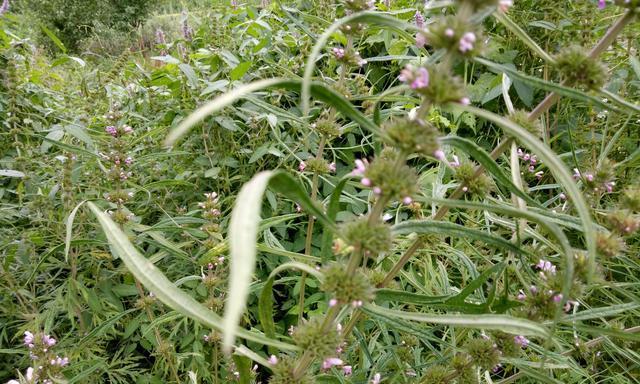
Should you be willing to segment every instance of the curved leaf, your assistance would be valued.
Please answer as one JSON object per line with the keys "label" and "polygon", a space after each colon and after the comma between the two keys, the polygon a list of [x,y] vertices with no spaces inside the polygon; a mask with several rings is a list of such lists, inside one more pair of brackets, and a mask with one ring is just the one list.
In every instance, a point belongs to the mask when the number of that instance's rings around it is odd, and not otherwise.
{"label": "curved leaf", "polygon": [[[215,313],[211,311],[178,288],[152,263],[141,255],[131,242],[127,236],[112,219],[92,202],[86,203],[97,218],[113,250],[123,261],[131,273],[161,301],[173,309],[194,320],[219,331],[224,331],[222,319]],[[259,333],[238,328],[235,335],[244,339],[286,350],[297,350],[297,346],[270,339]]]}
{"label": "curved leaf", "polygon": [[[309,99],[311,92],[311,79],[317,62],[323,49],[331,36],[343,25],[347,23],[365,23],[376,24],[391,27],[401,32],[407,31],[418,30],[414,25],[408,23],[387,15],[373,12],[360,12],[342,18],[336,21],[318,38],[308,59],[303,77],[301,100],[303,115],[306,116],[309,110]],[[409,38],[414,39],[411,35]]]}
{"label": "curved leaf", "polygon": [[231,350],[241,316],[244,311],[251,281],[256,262],[258,227],[262,205],[263,196],[268,186],[292,199],[296,200],[301,206],[325,225],[325,229],[334,230],[335,226],[325,215],[321,209],[309,198],[307,194],[290,175],[283,172],[266,171],[257,174],[248,182],[244,185],[240,191],[233,209],[229,229],[230,268],[229,295],[225,306],[224,323],[223,347],[227,352]]}
{"label": "curved leaf", "polygon": [[584,230],[585,240],[590,260],[589,267],[590,275],[592,275],[594,270],[596,257],[596,242],[595,237],[596,233],[589,209],[584,198],[572,176],[563,162],[551,149],[537,138],[523,128],[509,120],[488,111],[468,106],[462,106],[461,108],[478,116],[486,119],[498,125],[508,134],[514,137],[531,150],[543,161],[556,179],[564,188],[579,214]]}
{"label": "curved leaf", "polygon": [[[205,118],[213,113],[217,112],[250,94],[259,90],[279,87],[295,91],[300,91],[303,83],[299,80],[276,78],[273,79],[260,80],[237,88],[219,96],[202,106],[192,113],[175,128],[169,134],[165,140],[165,145],[170,146],[174,144]],[[331,105],[344,116],[350,119],[366,129],[374,133],[379,133],[379,128],[360,112],[346,99],[341,95],[323,84],[318,83],[309,84],[310,93],[316,98]]]}
{"label": "curved leaf", "polygon": [[375,317],[380,316],[392,319],[400,318],[399,319],[461,327],[468,328],[498,330],[517,335],[547,337],[549,334],[548,330],[540,324],[527,320],[504,315],[465,315],[447,314],[417,313],[388,309],[370,304],[363,307],[363,311]]}
{"label": "curved leaf", "polygon": [[392,226],[392,230],[395,235],[404,235],[413,233],[426,234],[436,234],[450,236],[465,237],[473,239],[520,254],[529,254],[516,245],[503,238],[493,235],[483,231],[448,222],[431,220],[409,220]]}
{"label": "curved leaf", "polygon": [[272,271],[260,294],[258,305],[258,316],[266,336],[271,338],[275,338],[275,325],[273,319],[273,302],[272,293],[274,281],[277,274],[286,269],[298,269],[304,272],[321,279],[322,275],[320,272],[306,264],[295,262],[291,262],[280,265]]}

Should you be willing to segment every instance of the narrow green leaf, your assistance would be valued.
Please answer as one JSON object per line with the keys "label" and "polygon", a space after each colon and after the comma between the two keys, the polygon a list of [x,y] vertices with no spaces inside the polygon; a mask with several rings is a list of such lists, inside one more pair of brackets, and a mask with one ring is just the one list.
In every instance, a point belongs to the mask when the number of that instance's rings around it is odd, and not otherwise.
{"label": "narrow green leaf", "polygon": [[374,316],[380,316],[392,319],[397,318],[406,320],[454,326],[459,326],[464,328],[485,329],[499,330],[509,333],[518,335],[547,337],[549,334],[548,330],[540,324],[527,320],[504,315],[464,315],[450,314],[416,313],[389,309],[370,304],[363,307],[364,312]]}
{"label": "narrow green leaf", "polygon": [[559,95],[586,102],[607,109],[611,109],[620,112],[620,110],[612,105],[603,102],[601,98],[589,95],[584,92],[575,89],[551,82],[535,77],[524,74],[511,67],[495,63],[482,58],[475,58],[474,61],[487,67],[494,72],[499,73],[506,73],[514,79],[517,79],[527,84],[530,84],[540,89],[556,93]]}
{"label": "narrow green leaf", "polygon": [[488,111],[468,106],[462,106],[461,108],[478,116],[486,119],[498,125],[508,134],[515,137],[516,139],[535,153],[547,166],[550,171],[556,179],[564,188],[575,207],[580,217],[584,231],[585,240],[590,260],[589,266],[590,274],[592,275],[595,267],[596,251],[595,229],[588,206],[574,179],[561,159],[545,144],[536,137],[518,125],[507,119]]}
{"label": "narrow green leaf", "polygon": [[67,49],[66,48],[60,39],[48,28],[44,25],[40,23],[40,27],[44,33],[48,36],[57,47],[65,54],[67,53]]}
{"label": "narrow green leaf", "polygon": [[[112,219],[92,202],[86,202],[97,218],[113,250],[123,261],[131,273],[161,301],[173,309],[190,318],[214,329],[220,331],[224,331],[223,322],[221,318],[178,288],[152,263],[141,255],[131,242],[127,236]],[[240,329],[236,332],[236,336],[258,343],[286,350],[298,350],[295,346],[268,338],[257,332]]]}
{"label": "narrow green leaf", "polygon": [[263,196],[268,186],[290,198],[294,199],[306,210],[324,224],[326,229],[333,230],[335,226],[315,204],[306,193],[291,176],[283,172],[264,171],[256,175],[242,187],[236,201],[231,217],[229,230],[230,262],[230,270],[229,293],[224,315],[224,323],[223,348],[229,353],[233,344],[239,321],[245,308],[252,276],[255,266],[257,249],[256,247]]}
{"label": "narrow green leaf", "polygon": [[392,230],[395,235],[405,235],[413,233],[426,234],[435,234],[439,235],[463,237],[481,241],[485,243],[511,251],[520,254],[529,254],[516,245],[501,237],[483,231],[444,221],[426,220],[409,220],[392,226]]}
{"label": "narrow green leaf", "polygon": [[493,16],[508,29],[526,45],[536,54],[545,61],[550,64],[556,61],[545,51],[516,23],[506,14],[502,12],[494,12]]}
{"label": "narrow green leaf", "polygon": [[275,338],[275,326],[273,318],[273,299],[272,294],[275,278],[281,271],[289,269],[298,269],[320,279],[322,278],[322,274],[318,271],[306,264],[295,262],[289,262],[281,265],[273,270],[270,275],[261,292],[258,303],[258,316],[264,332],[267,337]]}
{"label": "narrow green leaf", "polygon": [[[352,178],[347,175],[340,180],[336,185],[331,195],[327,209],[327,215],[330,221],[335,222],[339,208],[340,198],[345,185]],[[332,246],[333,234],[328,231],[323,231],[321,254],[322,260],[325,264],[330,258],[333,253]]]}
{"label": "narrow green leaf", "polygon": [[64,251],[65,261],[68,262],[68,257],[70,249],[73,226],[73,222],[78,210],[88,200],[84,200],[77,205],[76,205],[69,215],[65,221],[66,226],[65,247]]}
{"label": "narrow green leaf", "polygon": [[[170,146],[174,144],[192,128],[208,116],[217,112],[252,93],[263,89],[279,87],[299,92],[301,88],[301,80],[293,80],[276,78],[274,79],[260,80],[237,88],[219,96],[202,106],[192,113],[186,118],[174,129],[169,134],[165,140],[165,145]],[[316,99],[323,101],[331,105],[344,116],[350,119],[366,129],[374,133],[379,132],[379,128],[359,111],[347,100],[344,97],[323,84],[318,83],[310,84],[310,91]]]}

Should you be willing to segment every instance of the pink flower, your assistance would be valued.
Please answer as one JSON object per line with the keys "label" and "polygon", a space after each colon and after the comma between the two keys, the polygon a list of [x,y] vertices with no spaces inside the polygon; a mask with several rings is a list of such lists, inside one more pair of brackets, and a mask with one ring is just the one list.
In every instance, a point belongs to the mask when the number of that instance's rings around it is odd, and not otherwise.
{"label": "pink flower", "polygon": [[420,12],[421,11],[416,11],[415,16],[415,24],[417,28],[423,29],[425,20],[423,16]]}
{"label": "pink flower", "polygon": [[403,203],[406,205],[408,205],[412,203],[413,201],[411,197],[409,196],[407,196],[403,198]]}
{"label": "pink flower", "polygon": [[541,259],[537,265],[535,266],[539,269],[544,272],[548,272],[552,274],[556,274],[556,266],[551,263],[551,262]]}
{"label": "pink flower", "polygon": [[533,285],[529,287],[531,288],[529,289],[532,294],[536,294],[538,291],[537,287]]}
{"label": "pink flower", "polygon": [[446,34],[444,35],[450,38],[454,36],[455,34],[454,30],[450,28],[447,28],[444,33]]}
{"label": "pink flower", "polygon": [[363,301],[361,300],[353,300],[351,304],[353,308],[357,308],[362,307],[363,303]]}
{"label": "pink flower", "polygon": [[114,137],[116,137],[118,133],[117,130],[118,129],[114,126],[107,126],[105,129],[106,132],[110,135]]}
{"label": "pink flower", "polygon": [[268,360],[269,364],[274,365],[276,365],[278,363],[278,359],[275,355],[271,355]]}
{"label": "pink flower", "polygon": [[453,162],[450,162],[450,166],[456,168],[454,167],[459,167],[461,163],[460,164],[459,158],[455,155],[452,156],[454,160]]}
{"label": "pink flower", "polygon": [[373,378],[371,382],[371,384],[379,384],[381,381],[381,375],[380,373],[376,373]]}
{"label": "pink flower", "polygon": [[364,161],[360,159],[356,159],[355,162],[355,167],[351,174],[355,176],[363,176],[366,170],[366,165],[368,164]]}
{"label": "pink flower", "polygon": [[538,180],[542,179],[544,173],[543,171],[539,171],[534,174],[535,176]]}
{"label": "pink flower", "polygon": [[30,331],[25,331],[24,334],[24,344],[30,347],[31,349],[33,346],[34,337],[33,333],[29,332]]}
{"label": "pink flower", "polygon": [[469,103],[471,102],[469,98],[468,97],[465,97],[461,98],[459,102],[461,102],[459,103],[466,106],[471,104]]}
{"label": "pink flower", "polygon": [[599,0],[598,3],[598,8],[600,9],[604,9],[606,6],[606,0]]}
{"label": "pink flower", "polygon": [[423,89],[429,86],[429,74],[426,68],[422,67],[418,69],[416,77],[410,85],[412,89]]}
{"label": "pink flower", "polygon": [[401,82],[410,82],[413,77],[413,70],[412,66],[408,65],[403,69],[402,69],[398,78]]}
{"label": "pink flower", "polygon": [[348,376],[352,374],[352,366],[348,365],[344,365],[342,369],[345,376]]}
{"label": "pink flower", "polygon": [[335,307],[338,303],[337,299],[333,298],[331,299],[330,299],[328,304],[330,308],[331,307]]}
{"label": "pink flower", "polygon": [[329,164],[328,168],[330,172],[335,173],[337,168],[335,162],[333,162]]}
{"label": "pink flower", "polygon": [[339,366],[343,365],[343,361],[340,359],[336,357],[331,357],[325,359],[322,364],[322,369],[329,369],[334,366]]}
{"label": "pink flower", "polygon": [[615,184],[615,182],[605,182],[604,185],[607,192],[610,193],[613,191],[613,187]]}
{"label": "pink flower", "polygon": [[339,60],[344,58],[345,54],[345,50],[342,48],[334,47],[332,50],[333,53],[336,58],[337,59]]}
{"label": "pink flower", "polygon": [[561,193],[560,192],[559,197],[562,200],[566,200],[567,198],[566,194],[565,193]]}
{"label": "pink flower", "polygon": [[509,8],[513,6],[513,0],[500,0],[499,3],[498,8],[501,12],[506,13],[509,9]]}
{"label": "pink flower", "polygon": [[129,133],[133,132],[133,128],[131,126],[127,125],[123,125],[123,131],[125,134],[129,134]]}
{"label": "pink flower", "polygon": [[527,348],[528,344],[529,344],[529,340],[525,337],[521,335],[517,335],[519,336],[515,336],[514,339],[515,343],[519,345],[522,348]]}
{"label": "pink flower", "polygon": [[554,298],[552,298],[555,303],[558,303],[562,301],[563,300],[563,296],[560,292],[560,294],[557,294],[552,297]]}
{"label": "pink flower", "polygon": [[373,188],[373,193],[377,195],[383,194],[382,193],[382,192],[381,188],[376,186],[376,187]]}
{"label": "pink flower", "polygon": [[581,178],[581,174],[577,168],[574,168],[573,170],[574,172],[573,177],[574,179],[578,179]]}
{"label": "pink flower", "polygon": [[465,53],[473,49],[474,48],[474,44],[476,40],[476,35],[472,32],[466,32],[462,37],[459,42],[459,48],[460,52]]}
{"label": "pink flower", "polygon": [[10,6],[9,1],[10,0],[4,0],[1,6],[0,7],[0,15],[2,15],[7,12],[8,12]]}
{"label": "pink flower", "polygon": [[43,339],[42,340],[44,344],[50,347],[56,344],[56,339],[48,335],[44,335]]}
{"label": "pink flower", "polygon": [[516,300],[522,301],[526,299],[526,295],[522,289],[520,289],[518,294],[516,298],[518,299]]}
{"label": "pink flower", "polygon": [[420,32],[419,31],[416,35],[415,39],[416,43],[416,47],[421,48],[423,48],[426,44],[427,43],[426,36]]}
{"label": "pink flower", "polygon": [[440,149],[439,149],[434,152],[434,157],[439,160],[441,161],[445,161],[446,159],[445,152]]}
{"label": "pink flower", "polygon": [[362,178],[361,183],[363,185],[367,187],[371,186],[371,184],[372,184],[370,179],[368,178]]}
{"label": "pink flower", "polygon": [[306,168],[306,163],[303,161],[301,161],[298,167],[298,170],[303,173]]}

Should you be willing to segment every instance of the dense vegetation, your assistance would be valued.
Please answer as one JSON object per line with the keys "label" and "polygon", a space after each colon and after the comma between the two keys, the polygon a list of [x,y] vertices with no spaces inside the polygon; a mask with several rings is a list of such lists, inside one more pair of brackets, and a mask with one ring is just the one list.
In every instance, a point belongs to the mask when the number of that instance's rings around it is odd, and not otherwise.
{"label": "dense vegetation", "polygon": [[440,1],[386,0],[131,1],[3,1],[0,17],[0,381],[13,383],[255,383],[640,383],[640,81],[640,1],[461,0]]}

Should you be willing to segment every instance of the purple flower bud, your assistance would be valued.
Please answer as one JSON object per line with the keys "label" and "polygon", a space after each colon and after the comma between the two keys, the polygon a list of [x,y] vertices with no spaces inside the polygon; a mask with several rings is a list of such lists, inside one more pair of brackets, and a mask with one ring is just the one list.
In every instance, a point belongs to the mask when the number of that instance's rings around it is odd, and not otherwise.
{"label": "purple flower bud", "polygon": [[299,164],[298,169],[300,172],[304,172],[304,171],[306,168],[306,163],[303,161],[302,160]]}
{"label": "purple flower bud", "polygon": [[417,72],[416,77],[410,85],[412,89],[423,89],[429,86],[429,74],[426,68],[422,67],[420,68],[419,68]]}
{"label": "purple flower bud", "polygon": [[24,344],[28,346],[29,345],[33,345],[34,337],[33,333],[29,332],[30,331],[25,331],[24,334]]}
{"label": "purple flower bud", "polygon": [[552,298],[555,303],[558,303],[562,301],[563,297],[564,296],[560,293],[555,295],[554,294],[553,298]]}
{"label": "purple flower bud", "polygon": [[366,170],[366,164],[363,160],[359,159],[356,159],[355,162],[356,168],[350,173],[355,176],[363,176]]}
{"label": "purple flower bud", "polygon": [[444,33],[445,35],[446,36],[450,38],[454,36],[455,34],[454,30],[450,28],[447,28]]}
{"label": "purple flower bud", "polygon": [[276,365],[278,363],[278,359],[275,355],[271,355],[268,360],[269,364],[274,365]]}
{"label": "purple flower bud", "polygon": [[422,48],[426,45],[427,41],[426,37],[423,33],[419,32],[417,32],[415,37],[416,47],[421,48]]}
{"label": "purple flower bud", "polygon": [[441,161],[445,161],[446,159],[445,152],[440,149],[439,149],[434,152],[434,157],[439,160]]}
{"label": "purple flower bud", "polygon": [[538,291],[537,287],[533,285],[529,287],[531,288],[529,289],[532,294],[536,294]]}
{"label": "purple flower bud", "polygon": [[459,102],[461,103],[459,104],[466,105],[464,106],[470,105],[471,102],[469,98],[468,97],[464,97],[462,98],[461,98]]}
{"label": "purple flower bud", "polygon": [[516,300],[522,301],[526,299],[526,295],[522,289],[520,289],[518,294],[516,298],[518,299]]}
{"label": "purple flower bud", "polygon": [[376,186],[376,187],[373,188],[373,193],[377,195],[383,194],[382,193],[382,192],[381,188]]}
{"label": "purple flower bud", "polygon": [[116,137],[118,133],[117,130],[118,129],[114,126],[107,126],[105,129],[106,132],[110,135],[114,137]]}
{"label": "purple flower bud", "polygon": [[7,12],[8,12],[10,6],[9,1],[10,0],[4,0],[1,6],[0,7],[0,15],[2,15]]}
{"label": "purple flower bud", "polygon": [[425,20],[423,16],[420,12],[421,11],[416,11],[415,16],[415,24],[417,28],[423,29],[424,27]]}
{"label": "purple flower bud", "polygon": [[403,203],[406,205],[408,205],[412,203],[413,201],[411,197],[409,196],[407,196],[403,198]]}
{"label": "purple flower bud", "polygon": [[559,197],[562,200],[566,200],[567,198],[566,194],[565,193],[561,193],[560,192]]}
{"label": "purple flower bud", "polygon": [[528,344],[529,344],[529,340],[525,337],[521,335],[517,335],[519,336],[515,336],[514,339],[515,343],[519,345],[522,348],[527,348]]}
{"label": "purple flower bud", "polygon": [[450,163],[450,166],[456,168],[454,167],[459,167],[461,163],[460,164],[459,158],[455,155],[451,156],[453,157],[454,161]]}
{"label": "purple flower bud", "polygon": [[342,369],[345,376],[348,376],[352,374],[352,366],[348,365],[344,365]]}
{"label": "purple flower bud", "polygon": [[380,373],[376,373],[373,378],[371,382],[371,384],[379,384],[381,381],[381,375]]}
{"label": "purple flower bud", "polygon": [[337,59],[339,60],[344,58],[345,54],[345,50],[342,48],[334,47],[332,50],[333,53],[336,58]]}
{"label": "purple flower bud", "polygon": [[474,48],[474,44],[476,40],[476,35],[472,32],[466,32],[462,37],[459,42],[459,49],[462,53],[466,53]]}
{"label": "purple flower bud", "polygon": [[509,9],[509,8],[513,6],[513,0],[500,0],[499,3],[498,8],[501,12],[506,13]]}
{"label": "purple flower bud", "polygon": [[329,164],[328,168],[329,172],[335,173],[337,169],[336,164],[337,163],[333,162]]}
{"label": "purple flower bud", "polygon": [[367,187],[371,186],[371,184],[372,184],[370,179],[368,178],[362,178],[361,183],[363,185]]}
{"label": "purple flower bud", "polygon": [[333,307],[337,305],[338,303],[337,299],[333,298],[331,300],[330,298],[328,305],[330,306],[328,307]]}
{"label": "purple flower bud", "polygon": [[343,365],[343,361],[340,359],[336,357],[325,358],[322,364],[322,369],[329,369],[334,366],[339,366]]}
{"label": "purple flower bud", "polygon": [[604,9],[606,6],[606,0],[599,0],[598,3],[598,8],[600,9]]}

